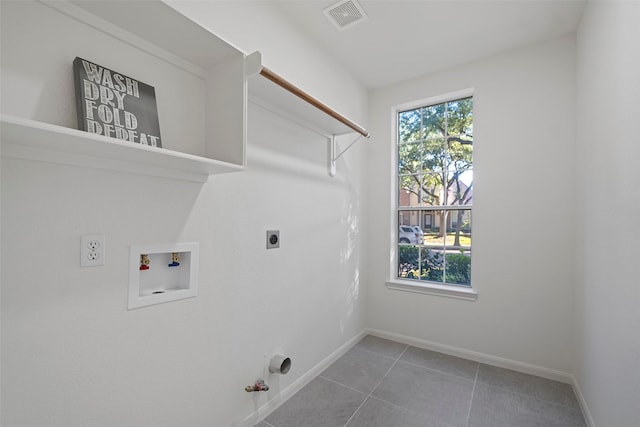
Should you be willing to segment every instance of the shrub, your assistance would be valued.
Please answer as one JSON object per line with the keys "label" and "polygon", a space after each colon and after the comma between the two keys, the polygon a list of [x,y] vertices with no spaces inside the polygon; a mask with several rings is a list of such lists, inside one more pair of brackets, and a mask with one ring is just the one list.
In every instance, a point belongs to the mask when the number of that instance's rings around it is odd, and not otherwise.
{"label": "shrub", "polygon": [[[399,277],[438,282],[442,282],[444,270],[442,253],[438,252],[434,252],[426,248],[422,248],[422,259],[419,263],[419,254],[420,248],[412,245],[398,245],[398,273]],[[468,285],[470,285],[471,267],[471,259],[468,255],[460,254],[446,254],[446,283]]]}
{"label": "shrub", "polygon": [[446,279],[447,283],[463,284],[468,285],[472,282],[470,280],[471,274],[471,259],[469,256],[462,254],[447,254],[446,259]]}

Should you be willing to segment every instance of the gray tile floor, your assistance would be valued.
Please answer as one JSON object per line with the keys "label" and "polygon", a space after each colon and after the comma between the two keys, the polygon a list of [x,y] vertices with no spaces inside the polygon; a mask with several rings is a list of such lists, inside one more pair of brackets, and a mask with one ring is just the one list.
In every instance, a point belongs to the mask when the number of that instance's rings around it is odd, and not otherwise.
{"label": "gray tile floor", "polygon": [[586,427],[578,402],[570,385],[410,346],[368,335],[355,346],[260,423],[256,427],[485,427]]}

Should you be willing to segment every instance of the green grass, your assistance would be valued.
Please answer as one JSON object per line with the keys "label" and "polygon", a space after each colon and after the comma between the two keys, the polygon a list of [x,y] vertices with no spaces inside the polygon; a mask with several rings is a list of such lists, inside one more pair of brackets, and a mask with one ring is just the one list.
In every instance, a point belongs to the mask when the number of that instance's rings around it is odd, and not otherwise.
{"label": "green grass", "polygon": [[[436,245],[443,246],[443,237],[436,234],[424,234],[424,245]],[[471,236],[461,233],[460,236],[459,242],[461,246],[471,246]],[[446,246],[453,246],[455,239],[455,233],[447,233],[446,240]]]}

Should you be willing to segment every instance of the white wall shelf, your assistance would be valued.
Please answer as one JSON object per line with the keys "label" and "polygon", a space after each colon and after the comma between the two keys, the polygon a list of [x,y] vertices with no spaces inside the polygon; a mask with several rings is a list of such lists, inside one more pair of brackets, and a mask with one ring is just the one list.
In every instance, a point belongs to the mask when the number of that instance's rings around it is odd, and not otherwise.
{"label": "white wall shelf", "polygon": [[[203,182],[211,175],[244,170],[246,164],[246,137],[247,85],[244,73],[245,54],[235,48],[161,1],[133,1],[119,2],[99,1],[31,1],[2,3],[2,156],[22,158]],[[107,67],[121,71],[156,87],[163,148],[159,149],[77,130],[71,63],[76,56],[85,57]]]}
{"label": "white wall shelf", "polygon": [[244,170],[242,166],[184,153],[129,142],[55,125],[9,116],[2,116],[0,124],[0,141],[2,141],[2,156],[110,170],[200,182],[205,182],[210,175]]}
{"label": "white wall shelf", "polygon": [[[244,170],[246,166],[247,103],[250,95],[253,102],[289,117],[304,125],[332,138],[331,173],[335,175],[335,136],[355,132],[368,137],[366,130],[264,67],[259,52],[248,56],[162,1],[145,1],[72,0],[7,2],[2,4],[2,156],[13,157],[156,176],[204,182],[211,175]],[[131,76],[155,87],[163,149],[150,147],[76,130],[75,100],[71,64],[76,55]]]}

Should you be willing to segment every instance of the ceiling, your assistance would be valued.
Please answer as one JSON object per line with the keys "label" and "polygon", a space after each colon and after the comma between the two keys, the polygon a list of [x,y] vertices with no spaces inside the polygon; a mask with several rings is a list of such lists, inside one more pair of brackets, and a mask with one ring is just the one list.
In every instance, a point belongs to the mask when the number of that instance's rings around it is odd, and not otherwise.
{"label": "ceiling", "polygon": [[323,12],[325,8],[336,4],[338,0],[298,0],[294,1],[274,1],[274,6],[305,34],[329,52],[369,89],[374,89],[522,46],[532,44],[575,32],[583,12],[586,0],[359,0],[359,4],[367,15],[366,19],[340,32]]}

